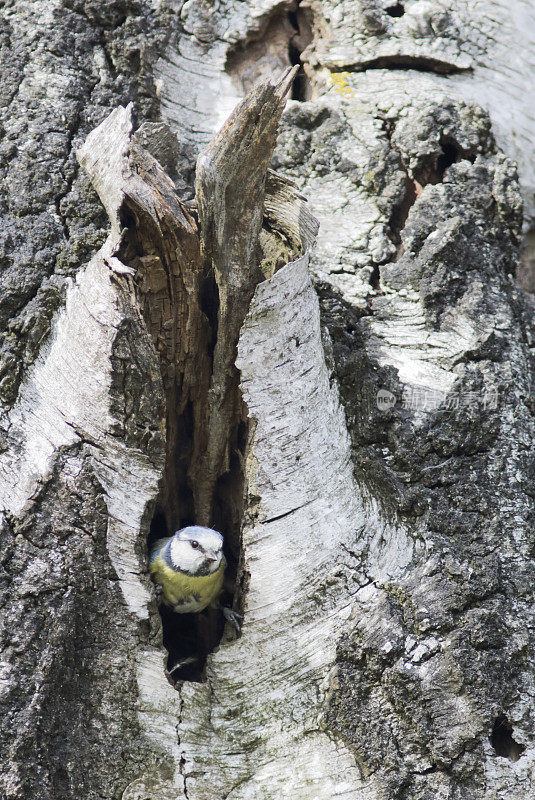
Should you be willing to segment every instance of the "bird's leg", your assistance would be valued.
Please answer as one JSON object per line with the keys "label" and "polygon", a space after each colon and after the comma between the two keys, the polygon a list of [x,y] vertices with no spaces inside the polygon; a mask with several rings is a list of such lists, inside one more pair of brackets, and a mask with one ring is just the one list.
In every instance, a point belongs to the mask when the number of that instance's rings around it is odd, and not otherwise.
{"label": "bird's leg", "polygon": [[244,617],[231,609],[227,607],[221,607],[225,619],[233,625],[238,634],[241,634],[241,629],[240,622]]}
{"label": "bird's leg", "polygon": [[230,608],[222,606],[220,599],[217,598],[211,603],[211,607],[221,611],[226,621],[230,622],[236,630],[238,634],[241,634],[241,627],[239,621],[243,619],[243,616],[234,611]]}

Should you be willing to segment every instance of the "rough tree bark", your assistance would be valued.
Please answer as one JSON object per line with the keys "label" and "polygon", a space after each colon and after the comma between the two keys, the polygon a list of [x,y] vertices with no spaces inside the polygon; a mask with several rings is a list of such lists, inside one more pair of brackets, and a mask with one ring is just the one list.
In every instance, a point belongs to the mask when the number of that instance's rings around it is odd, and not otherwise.
{"label": "rough tree bark", "polygon": [[[2,3],[0,394],[2,405],[0,457],[2,652],[0,666],[0,795],[6,799],[241,800],[282,798],[366,800],[517,800],[534,797],[534,509],[533,298],[514,282],[522,252],[522,205],[528,249],[535,210],[535,120],[526,98],[535,76],[535,12],[530,0],[433,3],[422,0],[293,0],[254,2],[191,0],[7,0]],[[227,598],[244,615],[242,635],[225,630],[217,614],[197,622],[161,616],[147,573],[147,541],[195,520],[223,531],[230,568]],[[199,669],[165,675],[190,632],[194,626]]]}

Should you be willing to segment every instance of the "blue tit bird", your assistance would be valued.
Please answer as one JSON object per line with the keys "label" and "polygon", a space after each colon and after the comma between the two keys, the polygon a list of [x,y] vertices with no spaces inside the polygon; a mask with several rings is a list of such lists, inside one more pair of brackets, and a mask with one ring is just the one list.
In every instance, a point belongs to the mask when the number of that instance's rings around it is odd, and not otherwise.
{"label": "blue tit bird", "polygon": [[[163,602],[179,614],[199,612],[209,606],[218,607],[218,599],[222,589],[227,562],[223,553],[223,538],[221,534],[210,528],[198,526],[189,526],[178,531],[171,537],[159,540],[154,544],[150,556],[150,574],[154,582],[161,586]],[[240,616],[228,608],[222,608],[225,617],[240,631],[238,620]]]}

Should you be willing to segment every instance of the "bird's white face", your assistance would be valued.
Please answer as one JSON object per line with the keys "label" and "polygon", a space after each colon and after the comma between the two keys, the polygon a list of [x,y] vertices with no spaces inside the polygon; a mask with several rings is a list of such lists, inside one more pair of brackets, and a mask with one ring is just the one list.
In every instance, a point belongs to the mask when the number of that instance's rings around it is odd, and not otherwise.
{"label": "bird's white face", "polygon": [[175,568],[180,571],[186,572],[195,575],[199,574],[204,575],[213,573],[220,567],[223,554],[223,537],[217,532],[209,528],[198,526],[189,526],[175,533],[171,541],[170,548],[171,559]]}

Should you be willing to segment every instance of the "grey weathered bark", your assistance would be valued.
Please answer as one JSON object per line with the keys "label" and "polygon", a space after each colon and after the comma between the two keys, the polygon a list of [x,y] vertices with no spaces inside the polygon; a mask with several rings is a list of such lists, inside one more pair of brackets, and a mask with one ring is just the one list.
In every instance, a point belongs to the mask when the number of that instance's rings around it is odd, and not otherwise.
{"label": "grey weathered bark", "polygon": [[[533,642],[533,298],[514,283],[521,254],[522,199],[527,232],[534,216],[534,117],[526,98],[535,74],[535,13],[529,0],[450,4],[423,1],[154,2],[118,0],[16,0],[2,5],[2,264],[0,392],[3,405],[0,468],[2,527],[1,795],[7,798],[122,798],[128,800],[287,798],[407,799],[533,798],[534,731]],[[197,519],[222,529],[235,585],[227,596],[245,616],[238,640],[215,619],[199,623],[197,644],[207,664],[174,686],[166,680],[160,618],[147,573],[147,538]],[[287,84],[257,88],[223,133],[207,146],[241,97],[259,79],[279,78],[292,62],[302,65],[281,122],[270,173],[264,179]],[[164,620],[166,645],[172,657],[191,620]],[[195,194],[193,166],[202,151]]]}

